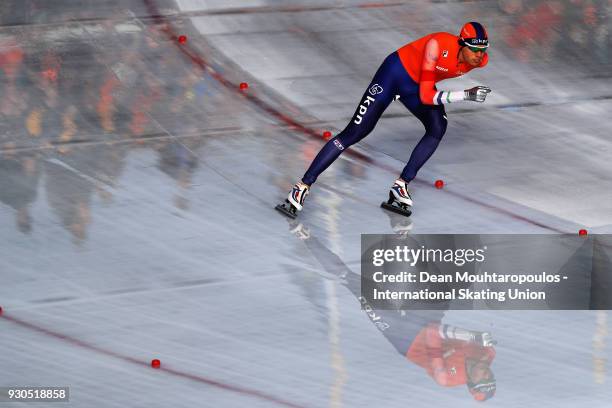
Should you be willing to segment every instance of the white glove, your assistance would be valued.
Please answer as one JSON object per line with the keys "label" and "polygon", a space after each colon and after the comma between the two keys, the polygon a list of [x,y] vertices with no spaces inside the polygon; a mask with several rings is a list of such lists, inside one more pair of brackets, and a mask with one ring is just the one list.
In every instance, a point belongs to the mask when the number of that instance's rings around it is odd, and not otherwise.
{"label": "white glove", "polygon": [[477,344],[483,347],[492,347],[498,343],[493,339],[491,334],[487,332],[473,332],[473,338],[472,342]]}
{"label": "white glove", "polygon": [[477,86],[470,89],[464,90],[464,100],[479,102],[481,103],[485,101],[487,94],[491,92],[491,88],[484,86]]}

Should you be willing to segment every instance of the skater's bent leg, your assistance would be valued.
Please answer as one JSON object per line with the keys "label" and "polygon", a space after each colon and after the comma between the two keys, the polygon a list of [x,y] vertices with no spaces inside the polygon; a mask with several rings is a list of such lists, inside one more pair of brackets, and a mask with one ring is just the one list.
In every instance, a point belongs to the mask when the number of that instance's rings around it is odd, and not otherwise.
{"label": "skater's bent leg", "polygon": [[337,137],[335,137],[328,141],[319,152],[302,178],[302,182],[310,186],[314,183],[319,175],[340,156],[345,147]]}
{"label": "skater's bent leg", "polygon": [[319,175],[329,167],[340,155],[345,149],[356,143],[368,135],[372,130],[379,117],[375,117],[370,114],[368,122],[362,122],[363,126],[357,126],[352,122],[339,134],[335,137],[329,140],[322,148],[313,161],[302,179],[303,183],[310,185],[314,183]]}
{"label": "skater's bent leg", "polygon": [[421,120],[425,127],[426,132],[413,151],[409,160],[402,172],[401,178],[407,182],[409,182],[415,178],[420,169],[434,153],[446,131],[447,125],[447,121],[443,106],[439,105],[435,106],[430,106],[422,105],[421,109],[416,109],[412,112]]}
{"label": "skater's bent leg", "polygon": [[393,100],[396,94],[396,84],[401,75],[406,75],[400,60],[395,52],[387,57],[375,75],[361,99],[361,101],[354,114],[351,121],[343,131],[335,137],[327,142],[315,158],[302,179],[303,183],[310,185],[316,181],[317,177],[335,161],[345,149],[358,142],[368,135],[374,128],[379,119],[385,110]]}

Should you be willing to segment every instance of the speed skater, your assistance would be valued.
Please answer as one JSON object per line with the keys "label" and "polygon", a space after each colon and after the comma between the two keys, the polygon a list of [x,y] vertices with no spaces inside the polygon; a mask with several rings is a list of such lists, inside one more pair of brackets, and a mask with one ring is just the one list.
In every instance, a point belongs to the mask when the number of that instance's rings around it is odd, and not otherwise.
{"label": "speed skater", "polygon": [[425,128],[425,133],[412,152],[408,162],[390,190],[388,200],[383,207],[407,216],[411,215],[412,200],[407,186],[416,176],[419,170],[435,152],[447,128],[447,117],[443,105],[463,101],[484,102],[491,89],[485,86],[477,86],[463,91],[439,91],[435,85],[440,81],[461,76],[476,68],[487,66],[489,41],[486,29],[479,22],[469,22],[463,25],[459,35],[443,32],[432,33],[406,45],[386,57],[367,88],[350,122],[343,131],[328,141],[319,152],[300,181],[294,185],[284,203],[275,208],[293,218],[302,210],[305,199],[317,177],[331,165],[347,148],[363,139],[371,132],[389,104],[397,99],[422,122]]}

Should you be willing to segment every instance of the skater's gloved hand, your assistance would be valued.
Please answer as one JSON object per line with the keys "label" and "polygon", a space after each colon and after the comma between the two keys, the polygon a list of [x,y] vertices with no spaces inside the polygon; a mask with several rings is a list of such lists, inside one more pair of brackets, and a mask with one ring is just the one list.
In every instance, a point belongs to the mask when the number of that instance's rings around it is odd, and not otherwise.
{"label": "skater's gloved hand", "polygon": [[484,102],[487,96],[491,91],[490,87],[482,86],[478,86],[471,88],[464,91],[465,97],[464,95],[464,100],[479,102]]}
{"label": "skater's gloved hand", "polygon": [[483,347],[492,347],[497,344],[497,341],[495,341],[490,333],[486,332],[474,332],[473,342]]}

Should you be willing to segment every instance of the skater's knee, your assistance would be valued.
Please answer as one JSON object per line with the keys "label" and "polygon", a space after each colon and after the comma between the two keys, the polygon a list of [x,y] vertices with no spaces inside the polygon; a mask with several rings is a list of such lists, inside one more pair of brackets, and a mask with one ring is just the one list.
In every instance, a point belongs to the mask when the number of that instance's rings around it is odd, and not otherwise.
{"label": "skater's knee", "polygon": [[339,135],[333,139],[329,140],[341,151],[347,148],[356,143],[365,137],[361,132],[351,132],[353,133]]}
{"label": "skater's knee", "polygon": [[447,128],[447,121],[443,118],[438,119],[440,120],[435,120],[431,122],[427,128],[427,134],[437,140],[441,140],[445,133]]}
{"label": "skater's knee", "polygon": [[341,152],[343,151],[350,146],[350,144],[345,142],[342,138],[338,137],[334,137],[327,142],[327,145]]}

